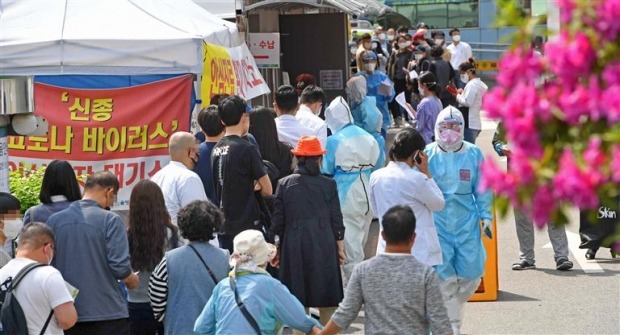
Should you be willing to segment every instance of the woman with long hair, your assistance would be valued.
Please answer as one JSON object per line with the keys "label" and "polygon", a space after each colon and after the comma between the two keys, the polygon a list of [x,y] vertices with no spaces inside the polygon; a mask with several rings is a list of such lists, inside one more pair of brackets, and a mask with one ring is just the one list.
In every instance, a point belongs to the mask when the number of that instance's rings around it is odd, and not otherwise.
{"label": "woman with long hair", "polygon": [[477,137],[481,131],[481,115],[482,101],[484,94],[488,91],[488,86],[476,75],[476,64],[471,57],[469,60],[459,65],[460,78],[463,83],[466,83],[464,89],[459,89],[456,95],[456,99],[459,104],[459,110],[462,112],[465,119],[464,140],[471,143],[475,143]]}
{"label": "woman with long hair", "polygon": [[67,208],[71,202],[81,199],[81,194],[76,175],[72,166],[67,161],[61,160],[53,160],[46,168],[44,174],[39,195],[40,204],[32,207],[27,210],[24,215],[24,222],[27,223],[35,221],[45,223],[51,215]]}
{"label": "woman with long hair", "polygon": [[163,257],[166,251],[177,247],[178,243],[177,228],[172,224],[166,208],[162,192],[158,185],[150,180],[142,180],[136,184],[131,193],[128,226],[128,234],[129,247],[132,269],[137,272],[140,279],[140,286],[134,290],[128,290],[128,302],[130,329],[131,335],[140,334],[148,335],[163,334],[163,324],[156,321],[150,304],[148,289],[149,280],[151,273]]}
{"label": "woman with long hair", "polygon": [[435,124],[439,113],[440,113],[443,108],[441,101],[438,96],[441,92],[441,88],[438,84],[435,75],[431,72],[423,72],[417,79],[418,88],[420,96],[423,97],[418,105],[416,118],[417,120],[416,128],[420,134],[421,134],[426,144],[431,143],[435,140],[434,135]]}

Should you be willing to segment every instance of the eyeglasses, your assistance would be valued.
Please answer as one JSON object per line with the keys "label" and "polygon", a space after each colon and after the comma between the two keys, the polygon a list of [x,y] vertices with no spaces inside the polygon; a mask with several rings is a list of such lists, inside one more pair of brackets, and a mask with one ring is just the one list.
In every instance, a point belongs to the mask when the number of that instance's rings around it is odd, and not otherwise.
{"label": "eyeglasses", "polygon": [[460,131],[462,124],[459,122],[442,122],[440,123],[439,124],[439,128],[442,129],[450,129],[458,131]]}

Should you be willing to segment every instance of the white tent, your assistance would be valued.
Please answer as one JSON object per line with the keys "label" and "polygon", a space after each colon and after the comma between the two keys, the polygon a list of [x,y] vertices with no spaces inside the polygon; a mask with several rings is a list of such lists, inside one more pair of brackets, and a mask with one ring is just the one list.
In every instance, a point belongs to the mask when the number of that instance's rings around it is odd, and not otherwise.
{"label": "white tent", "polygon": [[208,13],[190,0],[159,1],[133,0],[30,0],[0,0],[0,75],[67,74],[139,74],[202,73],[203,41],[230,47],[239,43],[235,25]]}

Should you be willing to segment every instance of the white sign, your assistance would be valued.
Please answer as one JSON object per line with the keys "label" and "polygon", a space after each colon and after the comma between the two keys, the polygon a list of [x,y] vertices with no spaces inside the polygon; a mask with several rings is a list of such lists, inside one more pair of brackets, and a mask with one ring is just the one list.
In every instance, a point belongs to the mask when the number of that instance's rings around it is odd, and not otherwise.
{"label": "white sign", "polygon": [[343,70],[320,70],[320,87],[324,90],[343,90]]}
{"label": "white sign", "polygon": [[261,68],[280,68],[280,33],[250,33],[248,41],[250,51],[254,58],[258,67]]}
{"label": "white sign", "polygon": [[227,48],[232,60],[236,79],[237,94],[247,100],[272,92],[267,84],[258,69],[255,59],[245,43],[240,46],[232,48]]}

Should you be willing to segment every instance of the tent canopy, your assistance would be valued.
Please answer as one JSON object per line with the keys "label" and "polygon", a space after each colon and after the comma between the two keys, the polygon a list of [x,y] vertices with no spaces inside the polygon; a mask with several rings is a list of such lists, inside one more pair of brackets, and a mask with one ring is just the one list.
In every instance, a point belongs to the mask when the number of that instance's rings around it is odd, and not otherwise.
{"label": "tent canopy", "polygon": [[108,0],[104,1],[58,0],[36,1],[0,0],[0,75],[67,74],[123,74],[128,75],[145,74],[202,73],[202,45],[204,41],[229,47],[239,42],[235,25],[212,15],[190,0],[158,1],[136,0]]}
{"label": "tent canopy", "polygon": [[244,11],[248,11],[261,8],[274,8],[278,9],[287,8],[293,8],[306,6],[330,8],[337,9],[347,14],[361,17],[371,15],[379,15],[392,9],[379,3],[375,0],[256,0],[255,2],[244,7]]}

